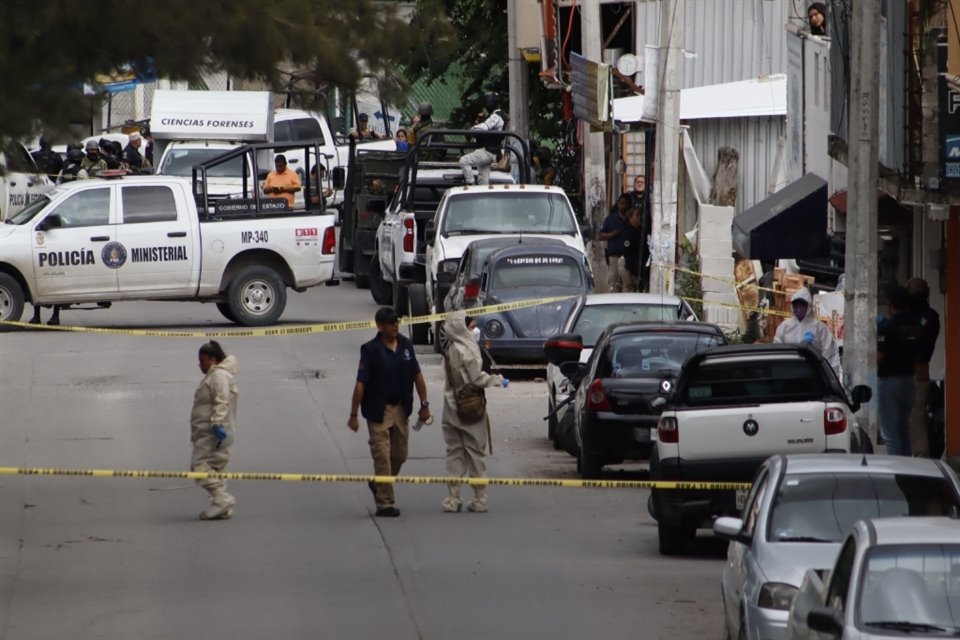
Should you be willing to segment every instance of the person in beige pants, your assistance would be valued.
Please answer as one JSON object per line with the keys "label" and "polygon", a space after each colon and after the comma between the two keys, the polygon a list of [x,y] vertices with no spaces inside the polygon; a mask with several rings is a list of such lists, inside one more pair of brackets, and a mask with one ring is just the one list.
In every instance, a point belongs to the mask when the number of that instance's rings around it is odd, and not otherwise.
{"label": "person in beige pants", "polygon": [[[202,472],[223,472],[229,461],[231,447],[234,441],[234,429],[237,407],[238,389],[234,378],[239,369],[236,358],[225,354],[221,346],[214,340],[199,347],[199,367],[204,376],[195,393],[190,419],[193,448],[191,459],[191,470]],[[235,498],[227,492],[225,482],[219,479],[203,479],[196,482],[210,494],[211,506],[199,514],[200,520],[218,520],[232,517]]]}
{"label": "person in beige pants", "polygon": [[[502,376],[486,374],[482,369],[482,359],[479,345],[467,325],[465,312],[458,311],[450,314],[445,321],[444,328],[446,333],[444,405],[442,415],[442,430],[446,448],[446,471],[448,476],[482,478],[486,473],[486,456],[490,446],[490,423],[488,413],[478,422],[466,425],[457,414],[456,391],[466,385],[482,388],[504,386],[508,383]],[[463,508],[463,502],[460,496],[461,484],[448,485],[448,496],[440,503],[445,512],[458,512]],[[484,486],[473,484],[474,497],[466,506],[470,512],[487,512],[487,499]]]}

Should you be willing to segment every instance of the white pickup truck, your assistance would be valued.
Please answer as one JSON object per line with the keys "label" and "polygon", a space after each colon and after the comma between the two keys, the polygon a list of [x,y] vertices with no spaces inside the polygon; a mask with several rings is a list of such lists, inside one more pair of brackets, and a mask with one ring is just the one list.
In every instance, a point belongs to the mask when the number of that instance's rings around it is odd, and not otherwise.
{"label": "white pickup truck", "polygon": [[[712,348],[690,356],[674,386],[666,379],[661,384],[663,409],[656,432],[657,442],[650,459],[650,479],[684,482],[750,482],[763,461],[775,454],[838,452],[871,452],[869,437],[855,424],[854,413],[873,396],[869,386],[856,386],[848,396],[828,363],[819,352],[805,344],[748,344]],[[651,514],[657,520],[660,552],[665,555],[680,554],[699,528],[710,528],[715,517],[738,514],[747,493],[696,488],[675,490],[651,490]]]}
{"label": "white pickup truck", "polygon": [[[214,201],[203,196],[203,174],[220,160],[211,160],[193,186],[190,179],[161,176],[130,176],[65,183],[40,198],[0,227],[0,321],[19,321],[25,303],[68,305],[95,303],[104,306],[119,300],[167,300],[213,302],[227,319],[248,326],[272,325],[284,311],[287,287],[297,291],[333,281],[336,242],[335,217],[319,208],[291,209],[285,199],[262,196],[256,180],[247,185],[246,197]],[[237,149],[226,156],[228,162],[236,153],[245,153],[254,164],[256,151],[265,145]]]}

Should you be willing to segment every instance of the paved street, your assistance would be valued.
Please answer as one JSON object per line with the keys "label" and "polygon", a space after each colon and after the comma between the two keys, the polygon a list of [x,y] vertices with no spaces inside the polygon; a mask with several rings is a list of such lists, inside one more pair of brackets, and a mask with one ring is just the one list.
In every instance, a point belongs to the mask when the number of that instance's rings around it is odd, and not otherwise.
{"label": "paved street", "polygon": [[[231,521],[201,522],[196,516],[206,505],[205,493],[188,481],[51,477],[0,477],[0,640],[71,638],[623,638],[720,639],[722,631],[719,579],[725,546],[702,532],[692,558],[664,559],[657,554],[656,527],[645,511],[647,490],[491,488],[489,514],[445,514],[439,509],[444,487],[398,485],[399,520],[374,519],[371,495],[363,484],[309,484],[243,481],[230,484],[239,504]],[[203,340],[32,331],[0,334],[0,466],[186,470],[189,460],[188,415],[200,374],[195,354]],[[366,437],[345,427],[359,347],[368,331],[318,336],[223,339],[223,347],[240,360],[238,437],[229,471],[371,473]],[[541,381],[515,379],[508,389],[488,392],[494,437],[491,476],[575,477],[573,459],[553,449],[545,437],[545,387]],[[106,311],[64,311],[62,323],[88,326],[229,329],[213,304],[122,303]],[[368,293],[348,284],[291,294],[283,322],[293,324],[372,318],[375,307]],[[412,435],[406,475],[443,475],[443,446],[438,422]],[[419,349],[434,408],[439,410],[442,372],[438,355]],[[643,478],[641,466],[610,471],[606,477]]]}

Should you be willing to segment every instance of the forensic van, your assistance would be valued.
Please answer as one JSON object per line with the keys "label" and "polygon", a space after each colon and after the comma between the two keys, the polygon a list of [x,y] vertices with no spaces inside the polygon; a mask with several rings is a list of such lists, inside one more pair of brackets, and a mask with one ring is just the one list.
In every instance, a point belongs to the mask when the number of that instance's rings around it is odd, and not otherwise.
{"label": "forensic van", "polygon": [[[242,325],[259,326],[276,323],[285,308],[287,287],[299,292],[324,283],[334,284],[335,241],[335,216],[310,203],[291,206],[286,198],[264,196],[259,181],[249,181],[240,197],[215,200],[204,191],[208,172],[216,175],[218,164],[237,162],[250,163],[256,174],[258,153],[275,151],[268,145],[246,145],[195,167],[192,178],[169,176],[122,176],[76,181],[59,185],[0,226],[0,321],[19,321],[26,303],[69,306],[91,304],[102,307],[121,300],[212,301],[225,318]],[[307,181],[303,187],[311,194],[318,186]]]}

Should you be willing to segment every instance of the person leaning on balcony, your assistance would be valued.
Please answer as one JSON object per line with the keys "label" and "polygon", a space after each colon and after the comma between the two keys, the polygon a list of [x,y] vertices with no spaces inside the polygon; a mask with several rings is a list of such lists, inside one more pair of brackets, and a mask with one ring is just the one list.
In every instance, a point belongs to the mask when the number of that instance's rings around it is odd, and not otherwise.
{"label": "person leaning on balcony", "polygon": [[814,2],[810,4],[807,12],[811,35],[827,37],[826,24],[826,8],[824,3],[820,2]]}

